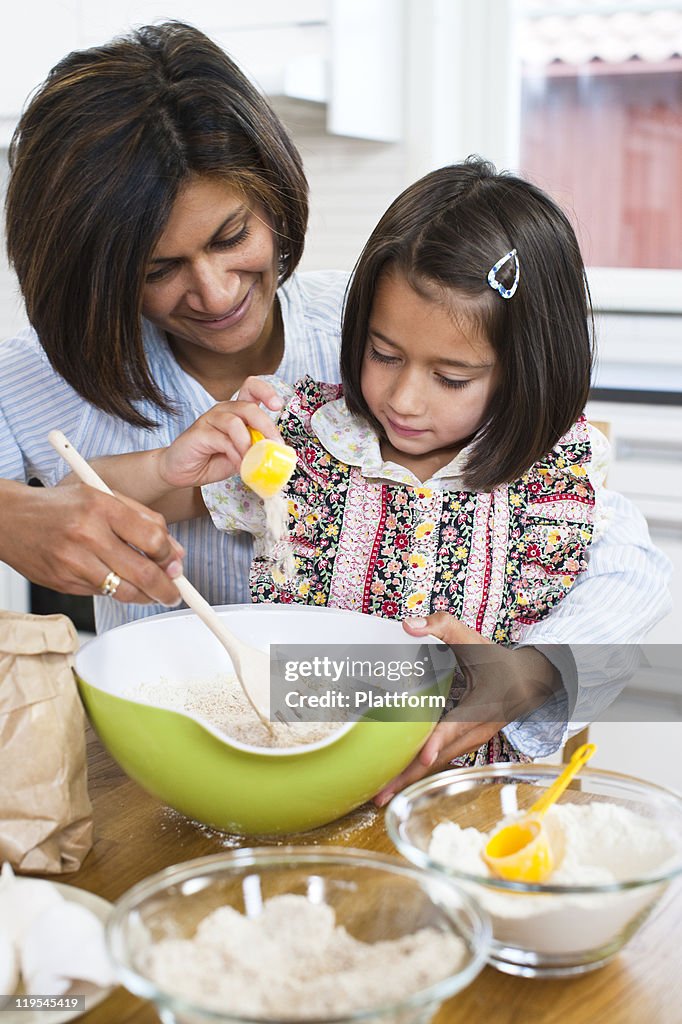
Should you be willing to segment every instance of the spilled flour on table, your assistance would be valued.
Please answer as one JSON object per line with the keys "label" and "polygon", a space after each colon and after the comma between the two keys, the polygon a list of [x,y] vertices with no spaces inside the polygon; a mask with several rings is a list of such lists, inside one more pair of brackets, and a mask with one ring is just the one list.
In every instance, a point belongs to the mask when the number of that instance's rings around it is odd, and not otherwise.
{"label": "spilled flour on table", "polygon": [[457,972],[468,954],[463,939],[429,926],[391,940],[368,943],[357,940],[336,922],[334,909],[326,903],[313,903],[304,896],[286,893],[266,900],[255,915],[246,917],[228,905],[215,909],[200,922],[195,934],[189,939],[167,938],[156,942],[147,950],[142,969],[160,988],[208,1009],[222,1010],[229,1005],[231,1016],[264,1017],[280,1020],[304,1020],[329,1016],[338,1017],[401,1000]]}
{"label": "spilled flour on table", "polygon": [[246,846],[288,846],[293,842],[297,845],[307,845],[336,844],[349,845],[363,832],[375,824],[381,813],[374,803],[366,803],[333,822],[308,831],[275,835],[258,835],[258,837],[224,831],[189,818],[172,808],[164,808],[163,813],[170,823],[174,824],[177,832],[190,826],[223,848],[229,849],[240,848]]}
{"label": "spilled flour on table", "polygon": [[219,846],[225,849],[237,849],[247,845],[255,845],[251,837],[219,830],[190,818],[171,807],[163,807],[162,812],[163,817],[162,828],[165,832],[172,825],[178,836],[182,836],[189,828],[198,832],[206,838],[217,842]]}

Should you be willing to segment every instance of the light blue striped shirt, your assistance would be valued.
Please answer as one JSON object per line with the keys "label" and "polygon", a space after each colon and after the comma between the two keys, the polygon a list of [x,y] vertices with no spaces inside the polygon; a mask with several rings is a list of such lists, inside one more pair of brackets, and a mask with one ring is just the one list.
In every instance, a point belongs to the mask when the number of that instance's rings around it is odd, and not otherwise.
{"label": "light blue striped shirt", "polygon": [[[559,606],[527,632],[524,644],[539,645],[560,671],[567,691],[554,709],[543,709],[505,729],[518,748],[533,758],[553,752],[566,736],[566,718],[591,720],[616,697],[629,673],[631,645],[640,643],[653,625],[669,612],[672,604],[667,585],[672,571],[668,559],[651,544],[645,519],[627,498],[602,490],[602,509],[609,526],[590,548],[588,568]],[[155,448],[169,443],[215,403],[211,395],[177,364],[162,333],[145,321],[144,338],[151,373],[157,384],[176,404],[176,413],[165,413],[149,403],[139,403],[142,411],[160,424],[152,431],[135,427],[90,406],[51,367],[32,329],[0,344],[0,477],[21,480],[35,477],[51,487],[68,471],[46,439],[50,429],[61,429],[85,458]],[[285,352],[277,375],[291,384],[306,374],[319,381],[338,382],[341,308],[348,275],[342,272],[322,271],[296,274],[278,291],[285,333]],[[248,573],[253,547],[250,535],[221,533],[208,518],[173,525],[172,532],[186,548],[185,574],[212,605],[249,602]],[[160,605],[128,605],[106,598],[95,598],[98,632],[164,610]],[[608,645],[608,658],[581,658],[588,645]]]}

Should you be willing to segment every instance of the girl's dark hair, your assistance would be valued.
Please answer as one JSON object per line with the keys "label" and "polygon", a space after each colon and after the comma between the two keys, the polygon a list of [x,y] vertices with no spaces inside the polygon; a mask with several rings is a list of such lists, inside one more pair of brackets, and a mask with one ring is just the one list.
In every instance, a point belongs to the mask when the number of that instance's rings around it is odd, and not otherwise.
{"label": "girl's dark hair", "polygon": [[[403,276],[416,292],[433,299],[434,284],[445,306],[484,333],[497,355],[499,383],[472,446],[464,476],[466,487],[483,492],[516,479],[551,449],[582,413],[588,395],[591,376],[593,324],[589,292],[577,239],[567,217],[551,199],[534,185],[508,173],[498,173],[492,164],[472,156],[467,161],[431,172],[404,191],[390,206],[371,235],[358,260],[346,299],[342,337],[341,366],[346,400],[351,411],[379,427],[362,396],[361,371],[373,299],[380,276],[389,270]],[[494,263],[515,247],[520,263],[520,282],[513,298],[505,300],[487,284],[487,276]],[[511,259],[497,276],[509,288],[515,272]]]}
{"label": "girl's dark hair", "polygon": [[279,242],[280,281],[287,280],[301,259],[308,216],[308,190],[300,156],[272,108],[221,48],[193,27],[176,21],[143,28],[103,46],[69,54],[53,70],[26,107],[9,148],[11,172],[6,207],[8,255],[18,275],[29,318],[53,367],[90,403],[135,425],[152,426],[134,403],[148,399],[164,410],[173,407],[151,376],[142,344],[141,309],[146,265],[168,219],[175,198],[192,176],[216,176],[268,210]]}

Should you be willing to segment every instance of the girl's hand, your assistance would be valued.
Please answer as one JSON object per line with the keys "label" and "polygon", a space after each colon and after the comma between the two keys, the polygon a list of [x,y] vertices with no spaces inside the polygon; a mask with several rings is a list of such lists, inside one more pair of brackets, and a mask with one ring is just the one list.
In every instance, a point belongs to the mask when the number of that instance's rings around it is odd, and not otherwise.
{"label": "girl's hand", "polygon": [[237,395],[237,399],[241,401],[261,403],[274,412],[278,412],[282,406],[282,400],[278,393],[272,384],[260,377],[256,376],[249,376],[244,381]]}
{"label": "girl's hand", "polygon": [[243,384],[237,400],[218,403],[178,437],[170,446],[159,453],[158,473],[169,488],[196,487],[224,479],[238,472],[242,459],[252,442],[247,428],[252,427],[271,440],[282,441],[271,417],[257,403],[261,402],[274,412],[282,407],[282,401],[272,386],[258,377],[249,377]]}
{"label": "girl's hand", "polygon": [[436,613],[425,619],[404,620],[403,627],[413,636],[435,635],[451,646],[466,684],[466,692],[455,709],[437,725],[422,749],[406,769],[387,784],[373,799],[378,806],[385,806],[397,792],[426,775],[445,769],[454,758],[474,751],[489,740],[504,726],[535,709],[561,688],[561,678],[552,663],[534,647],[510,649],[491,642],[447,613]]}

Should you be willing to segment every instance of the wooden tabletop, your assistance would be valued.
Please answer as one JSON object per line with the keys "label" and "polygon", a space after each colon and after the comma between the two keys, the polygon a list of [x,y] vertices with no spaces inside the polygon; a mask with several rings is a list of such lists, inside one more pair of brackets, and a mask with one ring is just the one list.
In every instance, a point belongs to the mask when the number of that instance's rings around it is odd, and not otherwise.
{"label": "wooden tabletop", "polygon": [[[432,1024],[588,1024],[682,1024],[682,889],[679,885],[658,912],[611,963],[591,973],[570,980],[536,980],[511,977],[487,967],[470,987],[444,1004]],[[62,879],[113,901],[138,880],[167,866],[196,857],[220,852],[229,847],[263,845],[256,840],[230,837],[191,822],[160,803],[127,778],[89,730],[88,752],[90,793],[94,810],[95,845],[79,871]],[[281,842],[341,845],[396,854],[383,828],[383,813],[368,805],[332,825]],[[83,1024],[159,1024],[153,1006],[118,988],[102,1003],[82,1017]]]}

